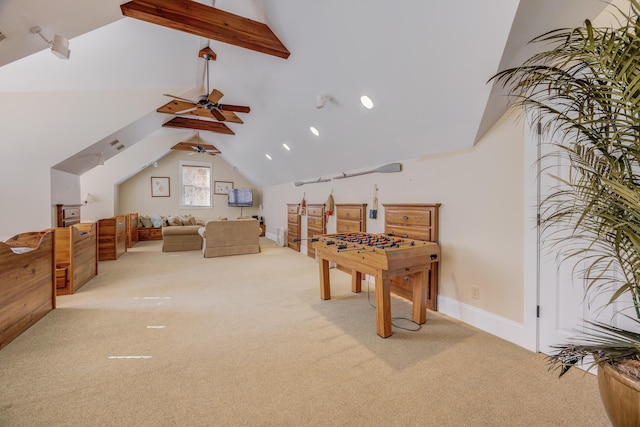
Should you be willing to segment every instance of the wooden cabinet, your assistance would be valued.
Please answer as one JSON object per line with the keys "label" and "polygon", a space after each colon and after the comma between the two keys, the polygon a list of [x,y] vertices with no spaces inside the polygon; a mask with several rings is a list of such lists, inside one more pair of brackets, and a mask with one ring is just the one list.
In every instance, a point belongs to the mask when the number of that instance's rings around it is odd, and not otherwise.
{"label": "wooden cabinet", "polygon": [[[438,242],[439,236],[439,211],[440,203],[436,204],[383,204],[385,211],[385,233],[404,238],[427,241]],[[433,311],[437,311],[438,278],[439,262],[431,263],[429,275],[429,286],[427,298],[427,308]],[[391,291],[397,295],[412,300],[412,289],[408,282],[402,277],[391,279]]]}
{"label": "wooden cabinet", "polygon": [[367,204],[335,204],[336,212],[336,233],[340,234],[341,233],[366,232],[366,208]]}
{"label": "wooden cabinet", "polygon": [[301,222],[299,212],[299,204],[287,204],[287,235],[288,247],[299,252],[300,250],[300,241],[294,241],[300,238],[301,226]]}
{"label": "wooden cabinet", "polygon": [[126,219],[127,223],[126,222],[127,234],[127,248],[133,247],[138,241],[138,213],[131,213],[126,215]]}
{"label": "wooden cabinet", "polygon": [[[366,232],[366,208],[367,204],[336,204],[336,234],[342,234],[360,232]],[[352,269],[338,264],[335,266],[340,270],[353,275]]]}
{"label": "wooden cabinet", "polygon": [[[307,204],[307,238],[310,239],[315,235],[326,234],[326,226],[324,212],[325,208],[325,204]],[[311,240],[307,240],[307,255],[310,257],[315,259],[315,244]]]}
{"label": "wooden cabinet", "polygon": [[98,261],[113,260],[117,259],[126,252],[127,239],[126,222],[126,217],[122,215],[101,219],[97,221],[98,227]]}
{"label": "wooden cabinet", "polygon": [[98,239],[96,223],[80,223],[70,227],[58,227],[54,229],[54,240],[56,275],[56,295],[72,294],[98,274]]}
{"label": "wooden cabinet", "polygon": [[159,240],[163,240],[162,230],[161,226],[157,228],[138,228],[138,241],[146,241]]}
{"label": "wooden cabinet", "polygon": [[71,205],[60,204],[56,205],[57,209],[57,227],[68,227],[72,225],[80,223],[80,209],[82,205],[78,204]]}

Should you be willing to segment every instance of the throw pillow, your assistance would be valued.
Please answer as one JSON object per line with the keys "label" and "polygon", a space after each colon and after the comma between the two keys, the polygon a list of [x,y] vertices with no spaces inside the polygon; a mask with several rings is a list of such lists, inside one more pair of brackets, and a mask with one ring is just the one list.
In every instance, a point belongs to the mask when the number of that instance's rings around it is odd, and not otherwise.
{"label": "throw pillow", "polygon": [[150,218],[152,225],[154,228],[158,228],[162,227],[162,220],[161,216],[151,216]]}
{"label": "throw pillow", "polygon": [[140,221],[142,222],[143,228],[152,228],[153,225],[152,224],[150,217],[146,215],[142,215],[144,216],[140,216]]}
{"label": "throw pillow", "polygon": [[167,222],[169,226],[181,226],[182,224],[179,218],[175,216],[170,216],[167,218]]}

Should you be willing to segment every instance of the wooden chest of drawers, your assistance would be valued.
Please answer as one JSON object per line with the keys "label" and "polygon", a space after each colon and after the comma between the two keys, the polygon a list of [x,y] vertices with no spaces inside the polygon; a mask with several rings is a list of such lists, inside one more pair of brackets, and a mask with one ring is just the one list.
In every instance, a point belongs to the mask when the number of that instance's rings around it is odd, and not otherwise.
{"label": "wooden chest of drawers", "polygon": [[80,209],[82,205],[69,205],[57,204],[57,227],[68,227],[75,224],[80,223],[81,218],[80,215]]}
{"label": "wooden chest of drawers", "polygon": [[[336,234],[342,234],[358,232],[366,232],[366,208],[367,204],[335,204],[336,218]],[[340,270],[352,274],[351,269],[338,264],[335,266]]]}
{"label": "wooden chest of drawers", "polygon": [[144,241],[163,240],[162,230],[161,226],[156,228],[138,228],[137,232],[138,236],[138,241]]}
{"label": "wooden chest of drawers", "polygon": [[367,204],[336,204],[336,233],[366,232],[366,208]]}
{"label": "wooden chest of drawers", "polygon": [[[324,214],[324,204],[307,204],[307,238],[311,238],[316,235],[326,234],[326,226]],[[307,240],[307,255],[310,257],[315,259],[315,244],[311,240]]]}
{"label": "wooden chest of drawers", "polygon": [[288,247],[299,252],[300,250],[300,241],[295,241],[295,239],[299,239],[301,230],[300,225],[299,204],[287,204],[287,235]]}
{"label": "wooden chest of drawers", "polygon": [[[385,233],[404,238],[427,241],[438,242],[439,214],[440,204],[383,204],[385,211]],[[439,263],[431,263],[431,269],[429,275],[429,287],[427,299],[427,307],[433,311],[437,311],[438,276]],[[391,291],[400,296],[412,300],[412,289],[404,278],[394,278],[391,282]]]}

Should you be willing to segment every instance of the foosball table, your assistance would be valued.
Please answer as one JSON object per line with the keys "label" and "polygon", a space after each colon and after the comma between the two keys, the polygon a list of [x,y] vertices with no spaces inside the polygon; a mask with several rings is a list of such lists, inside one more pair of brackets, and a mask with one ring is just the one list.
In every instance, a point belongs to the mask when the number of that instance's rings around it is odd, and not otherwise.
{"label": "foosball table", "polygon": [[392,334],[390,304],[390,279],[396,277],[401,277],[413,288],[412,313],[412,320],[420,325],[426,322],[426,312],[428,281],[428,272],[433,262],[439,261],[440,249],[438,243],[401,238],[388,235],[359,232],[343,234],[327,234],[314,236],[316,253],[319,263],[321,300],[331,299],[329,268],[330,261],[352,270],[352,292],[361,292],[362,273],[375,277],[376,325],[378,335],[385,338]]}

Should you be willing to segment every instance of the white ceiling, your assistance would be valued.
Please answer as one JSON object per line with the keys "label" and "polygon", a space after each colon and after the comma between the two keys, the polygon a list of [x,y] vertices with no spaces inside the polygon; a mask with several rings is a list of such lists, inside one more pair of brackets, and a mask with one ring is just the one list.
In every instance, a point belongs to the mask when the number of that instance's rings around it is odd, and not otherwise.
{"label": "white ceiling", "polygon": [[[227,124],[236,134],[232,136],[201,132],[199,137],[221,149],[223,157],[258,187],[329,176],[399,160],[471,147],[505,111],[506,99],[486,82],[496,71],[522,60],[529,52],[525,42],[552,28],[578,25],[586,18],[595,17],[607,4],[599,0],[478,0],[429,2],[418,0],[216,0],[203,3],[267,24],[292,54],[285,60],[122,16],[117,0],[0,0],[0,31],[8,37],[0,43],[0,92],[35,92],[86,93],[83,109],[99,103],[101,93],[118,91],[160,95],[167,92],[191,98],[203,93],[203,60],[196,55],[207,43],[219,56],[210,65],[210,86],[224,92],[223,103],[251,106],[250,114],[239,114],[245,124]],[[176,143],[194,132],[162,129],[161,124],[173,117],[150,110],[145,117],[134,116],[128,125],[88,142],[86,148],[51,166],[80,175],[98,164],[92,153],[104,152],[107,157],[117,154],[109,144],[116,138],[127,147],[158,131],[175,135]],[[71,59],[59,60],[46,49],[46,43],[28,30],[37,24],[48,39],[59,33],[70,39]],[[335,99],[322,109],[315,108],[317,94],[328,93]],[[368,94],[376,105],[368,111],[358,103],[361,94]],[[313,125],[322,133],[317,138],[308,131]],[[170,99],[162,96],[156,107]],[[292,148],[290,152],[281,147],[284,142]],[[96,121],[110,120],[103,114]]]}

